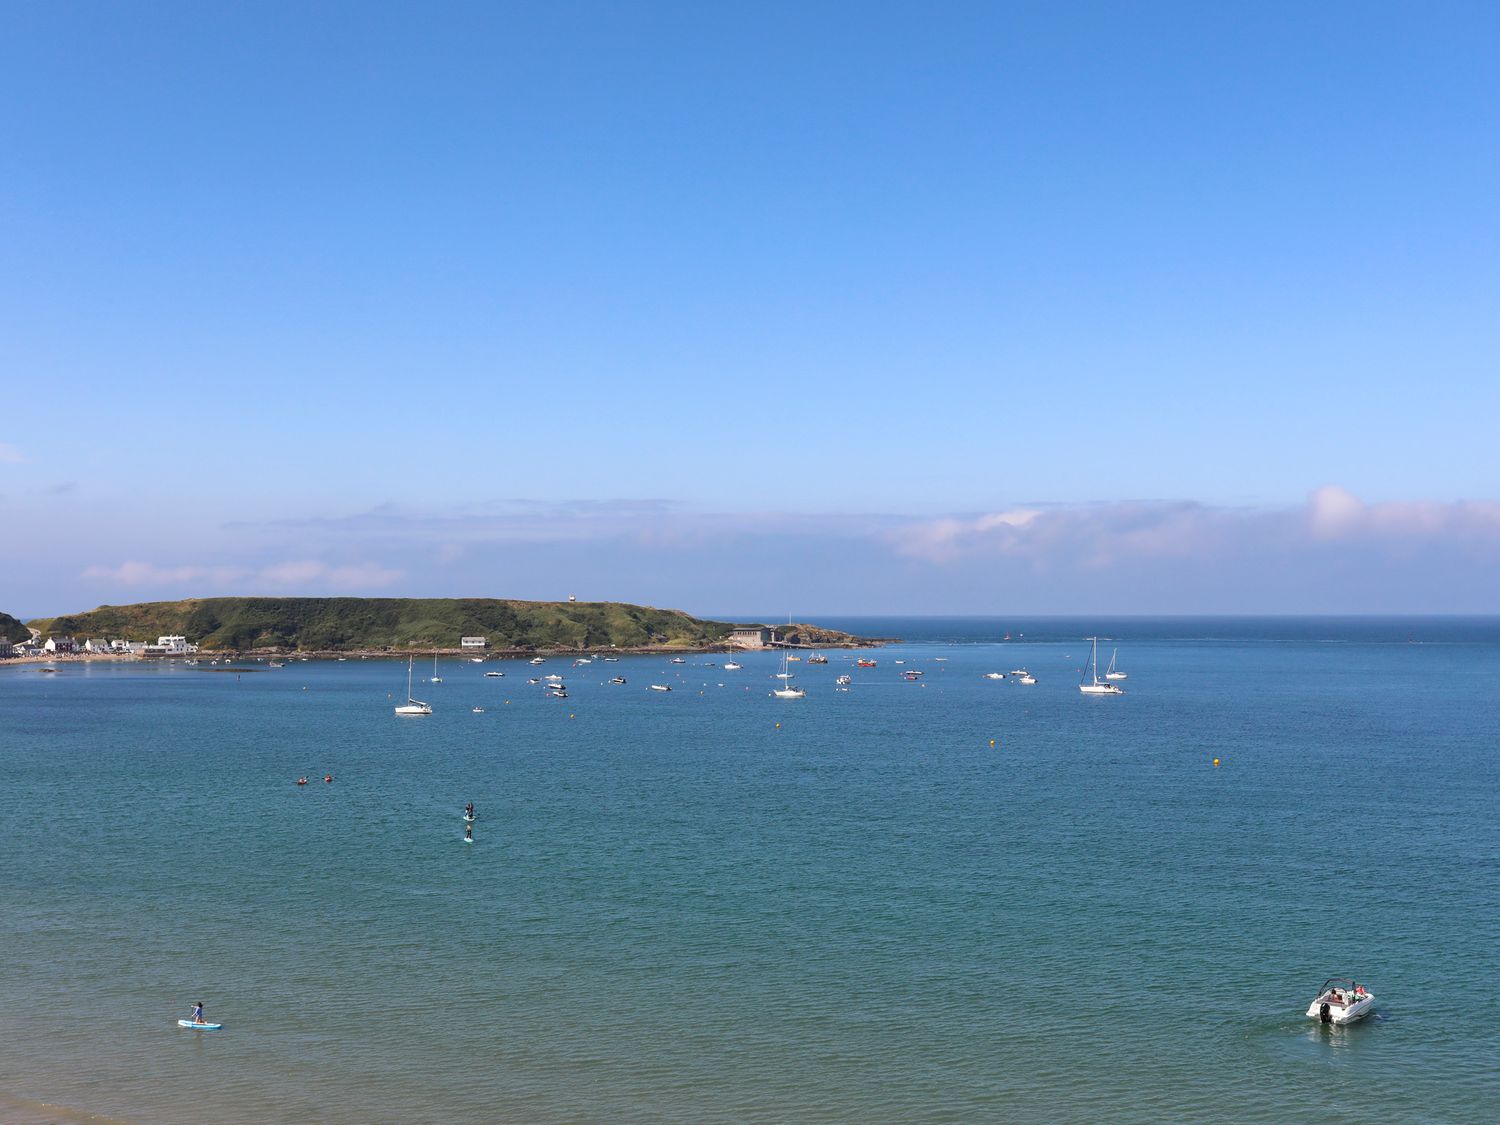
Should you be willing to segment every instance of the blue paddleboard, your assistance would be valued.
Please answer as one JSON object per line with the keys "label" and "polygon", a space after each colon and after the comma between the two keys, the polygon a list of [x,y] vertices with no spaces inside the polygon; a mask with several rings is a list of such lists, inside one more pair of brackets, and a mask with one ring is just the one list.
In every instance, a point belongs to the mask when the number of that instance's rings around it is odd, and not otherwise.
{"label": "blue paddleboard", "polygon": [[189,1019],[178,1019],[178,1027],[189,1028],[199,1030],[218,1030],[224,1026],[220,1023],[197,1023]]}

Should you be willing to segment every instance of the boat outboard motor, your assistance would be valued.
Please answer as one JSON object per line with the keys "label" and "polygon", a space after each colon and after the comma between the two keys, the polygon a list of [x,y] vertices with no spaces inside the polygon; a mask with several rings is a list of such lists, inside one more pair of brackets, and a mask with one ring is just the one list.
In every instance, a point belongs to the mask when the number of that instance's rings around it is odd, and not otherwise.
{"label": "boat outboard motor", "polygon": [[1319,1018],[1322,1023],[1327,1024],[1332,1022],[1331,1012],[1329,1003],[1325,1002],[1320,1005],[1319,1012]]}

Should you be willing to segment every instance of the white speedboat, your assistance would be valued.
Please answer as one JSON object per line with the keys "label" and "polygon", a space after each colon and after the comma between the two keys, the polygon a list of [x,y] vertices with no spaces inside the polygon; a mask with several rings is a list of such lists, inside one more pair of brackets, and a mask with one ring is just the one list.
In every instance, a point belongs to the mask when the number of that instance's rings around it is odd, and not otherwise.
{"label": "white speedboat", "polygon": [[1003,680],[1005,677],[1005,673],[995,672],[984,673],[984,678],[995,680]]}
{"label": "white speedboat", "polygon": [[685,664],[686,662],[685,658],[681,657],[675,657],[670,660],[670,663],[675,664]]}
{"label": "white speedboat", "polygon": [[1376,998],[1357,982],[1342,978],[1330,978],[1322,987],[1318,995],[1307,1010],[1307,1016],[1326,1024],[1346,1024],[1354,1022],[1369,1014]]}
{"label": "white speedboat", "polygon": [[672,690],[671,685],[651,684],[649,690],[661,692],[669,692]]}
{"label": "white speedboat", "polygon": [[485,713],[485,708],[477,706],[472,708],[472,712],[476,714],[480,714]]}
{"label": "white speedboat", "polygon": [[471,663],[479,664],[483,663],[483,657],[473,657],[469,659]]}
{"label": "white speedboat", "polygon": [[625,685],[627,681],[624,677],[616,676],[608,682],[613,685]]}
{"label": "white speedboat", "polygon": [[543,657],[538,656],[533,658],[528,662],[533,665],[540,665],[546,662]]}
{"label": "white speedboat", "polygon": [[505,673],[501,671],[485,671],[484,676],[488,678],[497,678],[504,677]]}
{"label": "white speedboat", "polygon": [[411,694],[412,686],[412,658],[409,656],[408,673],[408,698],[406,704],[394,707],[394,713],[399,716],[418,716],[429,715],[433,713],[430,704],[414,699]]}
{"label": "white speedboat", "polygon": [[835,682],[838,686],[847,686],[852,682],[852,678],[849,674],[838,675]]}
{"label": "white speedboat", "polygon": [[1023,672],[1017,679],[1020,684],[1025,685],[1034,685],[1038,681],[1028,672]]}
{"label": "white speedboat", "polygon": [[1080,692],[1084,694],[1099,695],[1124,695],[1123,689],[1116,684],[1101,679],[1097,671],[1097,637],[1091,637],[1092,646],[1090,663],[1087,675],[1079,685]]}
{"label": "white speedboat", "polygon": [[551,682],[560,682],[564,680],[564,676],[557,674],[549,674],[542,677],[542,679]]}

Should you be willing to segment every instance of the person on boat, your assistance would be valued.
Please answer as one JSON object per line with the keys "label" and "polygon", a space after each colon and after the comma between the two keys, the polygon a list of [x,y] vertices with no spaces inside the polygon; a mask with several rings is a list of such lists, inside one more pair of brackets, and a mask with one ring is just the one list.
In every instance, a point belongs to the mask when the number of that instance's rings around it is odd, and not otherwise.
{"label": "person on boat", "polygon": [[192,1022],[201,1024],[205,1022],[203,1014],[203,1002],[198,1002],[194,1007],[191,1018]]}

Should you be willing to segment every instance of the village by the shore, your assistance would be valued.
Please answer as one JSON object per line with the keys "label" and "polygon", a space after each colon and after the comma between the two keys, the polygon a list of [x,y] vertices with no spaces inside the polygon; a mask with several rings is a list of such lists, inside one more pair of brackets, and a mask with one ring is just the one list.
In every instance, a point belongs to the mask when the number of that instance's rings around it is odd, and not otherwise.
{"label": "village by the shore", "polygon": [[42,637],[36,633],[27,641],[12,643],[0,639],[0,660],[18,663],[161,660],[218,665],[236,660],[315,659],[350,660],[426,656],[505,659],[544,656],[576,655],[582,652],[607,652],[612,655],[635,655],[738,652],[786,648],[799,649],[868,647],[882,642],[861,639],[854,643],[821,643],[816,645],[780,636],[775,627],[759,625],[736,626],[721,643],[705,645],[678,644],[596,648],[492,646],[486,636],[461,636],[456,646],[433,645],[317,650],[290,649],[283,647],[251,648],[242,650],[206,649],[182,635],[161,635],[152,643],[113,638],[92,638],[81,640],[65,635]]}

